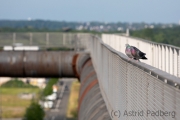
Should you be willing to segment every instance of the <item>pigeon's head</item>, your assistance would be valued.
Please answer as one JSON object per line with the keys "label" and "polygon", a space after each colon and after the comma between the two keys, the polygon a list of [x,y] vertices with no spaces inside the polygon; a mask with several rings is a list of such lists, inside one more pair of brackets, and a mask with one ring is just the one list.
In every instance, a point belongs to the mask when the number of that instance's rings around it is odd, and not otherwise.
{"label": "pigeon's head", "polygon": [[125,44],[125,47],[131,46],[129,44]]}

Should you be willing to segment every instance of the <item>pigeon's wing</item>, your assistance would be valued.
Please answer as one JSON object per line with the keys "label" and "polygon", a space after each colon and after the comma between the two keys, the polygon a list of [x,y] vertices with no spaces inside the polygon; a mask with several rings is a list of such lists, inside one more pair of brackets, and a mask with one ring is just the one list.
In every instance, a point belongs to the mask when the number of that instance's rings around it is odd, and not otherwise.
{"label": "pigeon's wing", "polygon": [[133,46],[131,47],[135,50],[136,56],[141,57],[143,57],[145,54],[146,56],[146,54],[142,52],[137,48]]}
{"label": "pigeon's wing", "polygon": [[136,52],[141,51],[139,49],[133,46],[132,47]]}
{"label": "pigeon's wing", "polygon": [[137,48],[133,46],[131,46],[131,52],[135,60],[143,59],[147,59],[145,56],[146,54],[142,52]]}

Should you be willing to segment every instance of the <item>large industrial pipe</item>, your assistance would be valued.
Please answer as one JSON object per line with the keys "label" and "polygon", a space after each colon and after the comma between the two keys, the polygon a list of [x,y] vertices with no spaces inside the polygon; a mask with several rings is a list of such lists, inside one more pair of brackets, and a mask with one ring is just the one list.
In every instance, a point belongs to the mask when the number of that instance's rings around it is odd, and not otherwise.
{"label": "large industrial pipe", "polygon": [[[88,118],[91,119],[100,120],[111,119],[100,91],[99,85],[95,71],[89,54],[85,53],[67,52],[62,52],[56,51],[58,52],[42,51],[33,52],[23,51],[12,51],[6,52],[8,51],[2,51],[4,52],[0,52],[0,76],[19,77],[77,77],[81,81],[81,85],[79,97],[79,105],[78,110],[79,120],[84,120]],[[101,109],[98,108],[100,107]]]}
{"label": "large industrial pipe", "polygon": [[4,76],[15,77],[78,77],[79,72],[76,63],[80,63],[80,61],[77,61],[78,57],[78,56],[82,56],[82,52],[81,55],[80,55],[75,52],[69,52],[51,51],[1,51],[0,54],[0,76],[6,77]]}

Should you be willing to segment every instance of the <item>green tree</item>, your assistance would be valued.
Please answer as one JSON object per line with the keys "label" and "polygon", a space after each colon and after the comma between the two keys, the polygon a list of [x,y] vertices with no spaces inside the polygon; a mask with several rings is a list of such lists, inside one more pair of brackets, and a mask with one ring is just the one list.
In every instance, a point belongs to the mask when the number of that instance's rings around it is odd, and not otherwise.
{"label": "green tree", "polygon": [[142,37],[149,40],[153,40],[153,36],[154,38],[153,34],[153,30],[148,28],[149,29],[144,29],[142,35]]}
{"label": "green tree", "polygon": [[162,28],[146,29],[134,31],[131,31],[131,35],[137,37],[142,38],[148,40],[150,40],[156,42],[162,43],[169,44],[173,45],[178,46],[180,47],[180,26],[176,26],[178,27],[166,28]]}
{"label": "green tree", "polygon": [[24,120],[43,120],[45,113],[39,104],[33,101],[30,106],[26,109],[26,114],[25,112]]}
{"label": "green tree", "polygon": [[52,94],[53,90],[52,91],[52,86],[57,83],[58,79],[56,78],[51,78],[47,84],[43,92],[43,96],[46,96]]}
{"label": "green tree", "polygon": [[[167,37],[163,34],[165,33],[160,32],[160,33],[154,35],[154,37],[155,41],[161,43],[165,43],[165,38]],[[166,42],[167,42],[167,41],[166,40]]]}

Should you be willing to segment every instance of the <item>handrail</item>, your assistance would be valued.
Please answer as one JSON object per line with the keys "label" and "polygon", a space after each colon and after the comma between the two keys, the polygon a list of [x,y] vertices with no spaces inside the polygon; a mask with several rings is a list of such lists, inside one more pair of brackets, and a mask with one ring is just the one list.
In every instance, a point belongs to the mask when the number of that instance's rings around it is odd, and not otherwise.
{"label": "handrail", "polygon": [[175,76],[168,73],[159,69],[149,65],[142,62],[139,62],[129,61],[127,56],[120,52],[114,49],[110,46],[109,45],[104,43],[101,38],[97,37],[99,36],[94,36],[95,38],[99,40],[101,44],[102,44],[113,53],[117,55],[123,59],[125,61],[135,66],[136,67],[137,67],[153,76],[154,77],[155,77],[164,82],[174,87],[176,87],[180,89],[180,78],[175,77]]}
{"label": "handrail", "polygon": [[[153,41],[142,39],[144,38],[140,38],[132,36],[127,36],[122,34],[119,36],[121,36],[125,37],[139,40],[145,42],[153,44],[164,45],[166,46],[175,48],[180,50],[180,47],[178,47],[173,45],[162,43],[158,43]],[[118,34],[108,34],[111,35],[120,35]]]}
{"label": "handrail", "polygon": [[163,44],[141,39],[139,38],[130,37],[119,35],[111,34],[113,35],[107,34],[103,34],[102,37],[103,41],[114,49],[123,53],[125,53],[125,46],[123,46],[127,43],[134,46],[138,47],[141,50],[147,54],[148,60],[142,61],[145,62],[145,63],[160,69],[177,77],[180,77],[180,48],[170,45]]}

